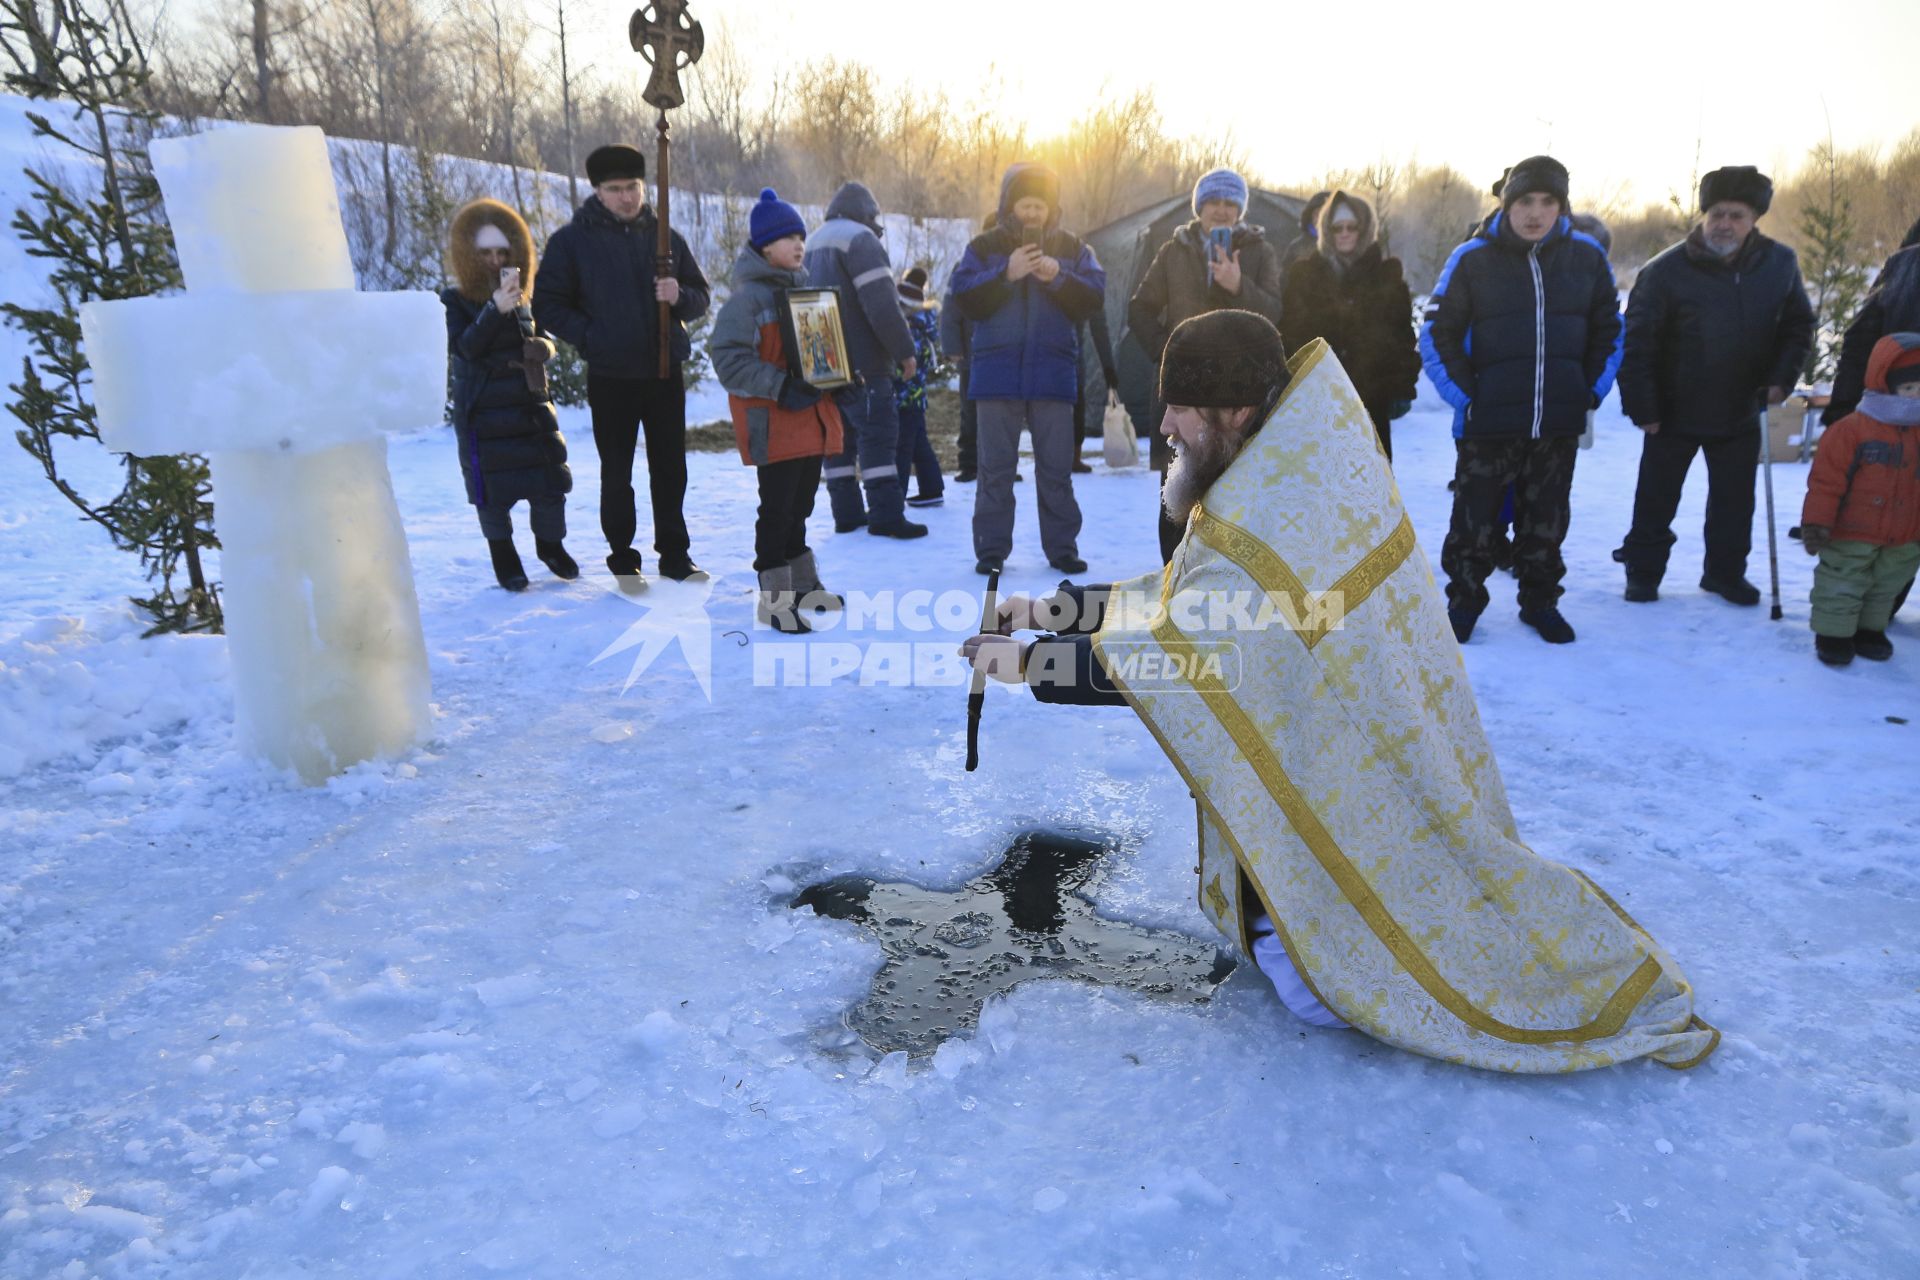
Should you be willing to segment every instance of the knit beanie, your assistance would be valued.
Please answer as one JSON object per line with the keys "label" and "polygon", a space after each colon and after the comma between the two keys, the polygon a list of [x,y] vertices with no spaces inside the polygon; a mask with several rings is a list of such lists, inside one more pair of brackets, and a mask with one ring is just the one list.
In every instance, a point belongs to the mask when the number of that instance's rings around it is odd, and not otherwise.
{"label": "knit beanie", "polygon": [[1770,207],[1773,191],[1772,181],[1753,166],[1725,166],[1706,174],[1701,181],[1699,196],[1702,213],[1721,201],[1734,201],[1746,204],[1754,210],[1756,217],[1765,214]]}
{"label": "knit beanie", "polygon": [[924,304],[926,286],[928,282],[928,276],[925,270],[917,266],[906,271],[897,287],[897,291],[901,298],[916,305]]}
{"label": "knit beanie", "polygon": [[608,181],[645,178],[646,168],[644,155],[634,147],[623,144],[611,144],[595,149],[586,157],[585,168],[591,184],[597,186]]}
{"label": "knit beanie", "polygon": [[1161,360],[1159,394],[1162,403],[1194,408],[1264,406],[1290,381],[1280,333],[1266,318],[1247,311],[1228,309],[1204,313],[1184,321],[1172,331]]}
{"label": "knit beanie", "polygon": [[1196,182],[1192,197],[1192,208],[1196,218],[1205,202],[1215,199],[1227,200],[1233,203],[1244,213],[1248,207],[1248,185],[1243,177],[1231,169],[1219,168],[1204,175]]}
{"label": "knit beanie", "polygon": [[1569,198],[1570,176],[1565,166],[1551,156],[1537,155],[1523,160],[1506,170],[1501,179],[1492,184],[1491,193],[1501,200],[1504,210],[1524,196],[1533,193],[1544,193],[1554,196],[1565,209]]}
{"label": "knit beanie", "polygon": [[785,237],[795,235],[806,236],[806,226],[794,206],[780,200],[775,190],[769,187],[763,189],[750,214],[749,246],[758,251]]}

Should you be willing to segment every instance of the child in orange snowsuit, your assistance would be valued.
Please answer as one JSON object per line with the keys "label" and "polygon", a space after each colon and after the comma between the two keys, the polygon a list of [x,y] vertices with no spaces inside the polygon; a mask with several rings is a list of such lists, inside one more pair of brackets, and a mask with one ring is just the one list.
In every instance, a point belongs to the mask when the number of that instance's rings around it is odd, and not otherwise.
{"label": "child in orange snowsuit", "polygon": [[1867,391],[1856,410],[1829,429],[1822,438],[1810,473],[1801,526],[1803,546],[1820,558],[1811,595],[1811,622],[1820,661],[1840,667],[1856,657],[1879,661],[1892,657],[1893,648],[1885,633],[1896,600],[1920,567],[1920,333],[1902,332],[1882,337],[1871,352],[1866,380]]}

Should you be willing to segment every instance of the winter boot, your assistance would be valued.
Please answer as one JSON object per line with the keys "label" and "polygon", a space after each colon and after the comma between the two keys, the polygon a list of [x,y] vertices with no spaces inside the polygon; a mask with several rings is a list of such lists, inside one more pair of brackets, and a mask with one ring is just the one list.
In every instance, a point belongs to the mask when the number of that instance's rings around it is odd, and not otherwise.
{"label": "winter boot", "polygon": [[842,610],[845,604],[844,596],[828,591],[820,580],[814,552],[809,549],[790,561],[793,588],[803,609],[825,611]]}
{"label": "winter boot", "polygon": [[1087,562],[1073,554],[1064,554],[1049,558],[1049,567],[1071,576],[1086,573],[1088,567]]}
{"label": "winter boot", "polygon": [[512,540],[508,538],[487,540],[492,563],[498,584],[507,591],[518,592],[527,589],[529,581]]}
{"label": "winter boot", "polygon": [[1700,581],[1700,587],[1707,592],[1718,595],[1736,605],[1754,607],[1761,602],[1761,591],[1743,577],[1728,579],[1718,578],[1710,574],[1704,574]]}
{"label": "winter boot", "polygon": [[904,540],[920,538],[929,532],[928,526],[909,521],[903,516],[885,524],[874,523],[869,525],[867,530],[870,535]]}
{"label": "winter boot", "polygon": [[1626,579],[1624,597],[1627,602],[1656,602],[1659,598],[1659,579],[1649,574],[1628,572]]}
{"label": "winter boot", "polygon": [[1478,619],[1484,607],[1462,602],[1450,605],[1448,609],[1448,619],[1458,644],[1465,644],[1471,637]]}
{"label": "winter boot", "polygon": [[1845,666],[1851,663],[1855,655],[1855,641],[1853,637],[1838,637],[1816,634],[1816,655],[1822,663],[1831,666]]}
{"label": "winter boot", "polygon": [[559,540],[536,539],[536,555],[555,576],[563,580],[575,580],[579,575],[579,566]]}
{"label": "winter boot", "polygon": [[690,559],[690,555],[683,552],[676,555],[661,557],[660,570],[663,576],[676,581],[706,581],[711,576]]}
{"label": "winter boot", "polygon": [[1555,606],[1549,605],[1530,609],[1521,609],[1519,613],[1520,620],[1537,631],[1543,640],[1551,644],[1565,644],[1574,642],[1576,638],[1575,632]]}
{"label": "winter boot", "polygon": [[1886,661],[1892,657],[1894,650],[1884,631],[1857,629],[1852,639],[1854,653],[1857,657],[1873,661]]}
{"label": "winter boot", "polygon": [[630,548],[609,554],[606,561],[618,587],[625,594],[637,594],[646,590],[647,582],[642,573],[642,558],[638,552]]}
{"label": "winter boot", "polygon": [[782,634],[802,634],[810,632],[811,628],[798,613],[792,565],[758,571],[759,592],[756,608],[756,620]]}
{"label": "winter boot", "polygon": [[976,561],[975,572],[984,576],[1002,571],[1004,567],[1004,562],[1000,557],[982,556]]}

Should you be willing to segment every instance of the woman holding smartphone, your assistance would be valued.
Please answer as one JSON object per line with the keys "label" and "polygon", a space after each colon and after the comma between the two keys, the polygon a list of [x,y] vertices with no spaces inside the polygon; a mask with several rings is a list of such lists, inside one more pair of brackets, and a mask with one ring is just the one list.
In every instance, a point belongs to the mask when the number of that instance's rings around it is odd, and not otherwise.
{"label": "woman holding smartphone", "polygon": [[529,582],[514,544],[510,510],[517,501],[527,501],[538,558],[560,579],[577,578],[578,566],[565,549],[565,497],[572,485],[565,444],[551,402],[546,367],[555,350],[551,341],[537,332],[529,304],[535,269],[531,235],[525,221],[507,205],[484,197],[461,207],[451,223],[448,262],[455,286],[443,291],[453,376],[451,415],[469,500],[476,508],[498,583],[510,592],[524,590]]}
{"label": "woman holding smartphone", "polygon": [[[1193,218],[1160,247],[1130,301],[1127,312],[1129,332],[1157,367],[1170,333],[1184,321],[1216,310],[1237,309],[1260,315],[1278,328],[1282,324],[1280,255],[1259,226],[1243,220],[1250,200],[1247,182],[1231,169],[1216,169],[1197,180],[1192,197]],[[1156,402],[1152,409],[1152,466],[1164,475],[1170,456],[1159,427],[1164,408]],[[1169,558],[1185,529],[1168,519],[1162,510],[1159,517],[1162,559]]]}

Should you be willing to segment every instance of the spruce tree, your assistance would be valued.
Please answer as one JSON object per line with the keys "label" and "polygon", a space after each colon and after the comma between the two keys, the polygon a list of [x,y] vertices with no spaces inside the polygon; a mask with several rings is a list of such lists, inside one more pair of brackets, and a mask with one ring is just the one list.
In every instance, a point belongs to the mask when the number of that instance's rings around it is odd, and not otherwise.
{"label": "spruce tree", "polygon": [[1803,373],[1809,382],[1830,382],[1836,369],[1843,328],[1859,308],[1867,288],[1867,270],[1860,257],[1852,199],[1840,172],[1839,159],[1830,140],[1813,149],[1813,168],[1820,178],[1813,186],[1812,197],[1803,208],[1796,228],[1803,243],[1802,264],[1804,277],[1812,295],[1816,336]]}
{"label": "spruce tree", "polygon": [[27,113],[36,137],[64,148],[75,160],[74,170],[100,175],[72,190],[59,174],[27,169],[32,207],[17,210],[10,224],[31,257],[48,262],[51,300],[44,306],[0,305],[7,324],[27,334],[30,350],[7,408],[22,425],[15,437],[61,495],[108,533],[116,547],[138,554],[152,591],[131,601],[152,623],[144,634],[221,630],[222,619],[217,590],[207,579],[200,553],[215,547],[207,463],[197,455],[149,457],[124,456],[121,489],[105,502],[86,497],[62,472],[58,451],[72,442],[100,441],[89,366],[81,342],[79,307],[90,301],[139,297],[179,287],[182,278],[145,148],[161,121],[148,104],[149,63],[137,29],[121,0],[0,0],[0,40],[10,64],[3,81],[9,90],[50,104],[48,111]]}

